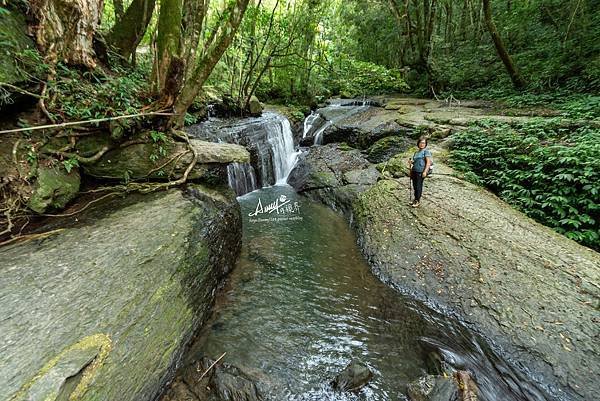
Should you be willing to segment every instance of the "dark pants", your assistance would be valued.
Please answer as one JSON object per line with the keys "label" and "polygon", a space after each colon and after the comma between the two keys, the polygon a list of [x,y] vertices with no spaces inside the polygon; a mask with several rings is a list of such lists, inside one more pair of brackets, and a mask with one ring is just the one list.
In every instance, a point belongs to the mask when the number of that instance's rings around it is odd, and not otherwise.
{"label": "dark pants", "polygon": [[415,201],[420,201],[420,200],[422,194],[424,178],[422,177],[422,173],[411,170],[411,179],[414,191],[414,197]]}

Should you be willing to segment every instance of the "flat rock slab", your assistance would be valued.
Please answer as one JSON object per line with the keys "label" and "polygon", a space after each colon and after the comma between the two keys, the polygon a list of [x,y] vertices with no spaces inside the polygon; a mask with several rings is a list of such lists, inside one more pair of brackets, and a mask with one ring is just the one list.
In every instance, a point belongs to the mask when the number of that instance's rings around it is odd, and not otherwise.
{"label": "flat rock slab", "polygon": [[[361,193],[352,208],[356,227],[363,252],[374,270],[385,282],[434,306],[456,315],[502,350],[501,355],[527,373],[539,386],[560,399],[591,400],[600,392],[597,374],[600,370],[600,355],[598,345],[598,307],[600,296],[598,273],[600,254],[582,246],[535,222],[509,206],[487,191],[451,176],[435,176],[426,182],[421,207],[416,209],[408,206],[407,194],[409,186],[408,178],[397,180],[382,180],[368,190]],[[537,400],[537,394],[527,394]]]}
{"label": "flat rock slab", "polygon": [[212,191],[198,186],[183,192],[176,190],[143,196],[141,201],[94,211],[96,217],[45,239],[0,249],[0,331],[2,335],[0,346],[0,399],[9,401],[62,399],[127,401],[153,399],[172,374],[184,346],[209,312],[214,291],[219,280],[232,266],[239,251],[241,236],[240,212],[233,193]]}

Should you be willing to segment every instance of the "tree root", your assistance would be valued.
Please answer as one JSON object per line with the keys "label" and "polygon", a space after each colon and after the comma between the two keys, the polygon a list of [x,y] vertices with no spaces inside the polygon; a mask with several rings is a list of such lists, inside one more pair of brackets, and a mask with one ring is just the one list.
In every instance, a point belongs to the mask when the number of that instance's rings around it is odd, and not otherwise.
{"label": "tree root", "polygon": [[[189,137],[186,132],[173,130],[171,135],[183,139],[187,144],[188,149],[178,153],[171,158],[165,163],[150,172],[149,174],[177,161],[191,151],[194,156],[181,177],[175,180],[159,183],[137,183],[135,182],[121,185],[99,188],[81,193],[95,193],[108,191],[112,191],[90,201],[81,208],[73,212],[58,214],[45,214],[37,215],[26,213],[20,214],[16,214],[25,203],[21,198],[15,198],[11,204],[6,203],[7,207],[3,210],[6,217],[7,228],[0,232],[0,235],[10,234],[14,228],[14,218],[27,218],[26,223],[22,225],[18,234],[12,235],[10,239],[0,243],[0,247],[21,240],[30,240],[44,237],[62,231],[60,230],[53,230],[46,233],[42,233],[22,235],[23,228],[28,224],[31,217],[38,216],[55,218],[60,217],[70,217],[82,212],[94,204],[112,196],[121,195],[136,192],[144,194],[167,189],[185,184],[188,180],[189,175],[197,163],[198,158],[198,154],[196,150],[191,144]],[[96,162],[111,148],[106,146],[94,155],[89,157],[83,157],[74,153],[59,151],[54,151],[50,153],[64,157],[73,157],[83,164]],[[129,143],[121,144],[127,146],[139,141],[139,140]],[[17,144],[13,153],[16,152]],[[16,154],[12,155],[15,159]]]}

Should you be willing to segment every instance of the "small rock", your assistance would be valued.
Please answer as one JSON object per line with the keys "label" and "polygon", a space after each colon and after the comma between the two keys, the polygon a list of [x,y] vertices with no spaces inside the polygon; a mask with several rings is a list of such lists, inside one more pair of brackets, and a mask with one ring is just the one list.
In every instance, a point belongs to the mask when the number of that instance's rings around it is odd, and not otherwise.
{"label": "small rock", "polygon": [[334,380],[332,384],[334,389],[342,391],[356,391],[365,386],[371,379],[374,376],[369,367],[362,363],[353,360]]}
{"label": "small rock", "polygon": [[78,194],[81,179],[78,169],[74,168],[69,174],[62,167],[39,167],[37,175],[37,179],[34,191],[28,203],[28,207],[38,213],[43,213],[49,209],[61,209]]}
{"label": "small rock", "polygon": [[256,96],[252,96],[249,102],[249,110],[251,115],[255,116],[259,116],[261,115],[263,110],[263,106],[259,100]]}
{"label": "small rock", "polygon": [[409,397],[413,401],[452,401],[459,400],[459,390],[456,382],[450,377],[427,375],[409,384],[407,389]]}

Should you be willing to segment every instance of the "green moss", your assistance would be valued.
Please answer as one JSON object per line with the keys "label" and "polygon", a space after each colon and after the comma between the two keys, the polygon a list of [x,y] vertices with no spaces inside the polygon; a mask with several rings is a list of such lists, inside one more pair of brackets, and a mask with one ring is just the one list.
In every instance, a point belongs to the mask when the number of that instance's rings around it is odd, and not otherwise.
{"label": "green moss", "polygon": [[385,161],[396,154],[406,149],[407,145],[407,141],[403,138],[398,136],[389,136],[379,140],[368,149],[368,159],[372,162],[376,163],[380,163]]}
{"label": "green moss", "polygon": [[64,169],[57,167],[39,167],[37,174],[37,179],[33,193],[28,203],[29,208],[38,213],[43,213],[49,209],[61,209],[65,207],[67,203],[77,195],[80,185],[80,176],[78,170],[74,169],[68,174]]}
{"label": "green moss", "polygon": [[407,176],[409,172],[407,161],[407,157],[405,153],[400,153],[395,156],[389,159],[388,161],[377,164],[376,167],[382,174],[389,173],[394,177],[398,177]]}
{"label": "green moss", "polygon": [[350,151],[356,149],[354,148],[345,142],[343,142],[338,145],[338,149],[342,151]]}
{"label": "green moss", "polygon": [[13,84],[29,80],[29,75],[36,75],[35,70],[40,67],[40,57],[32,40],[27,35],[27,26],[24,16],[15,11],[9,11],[0,13],[0,55],[0,81]]}

